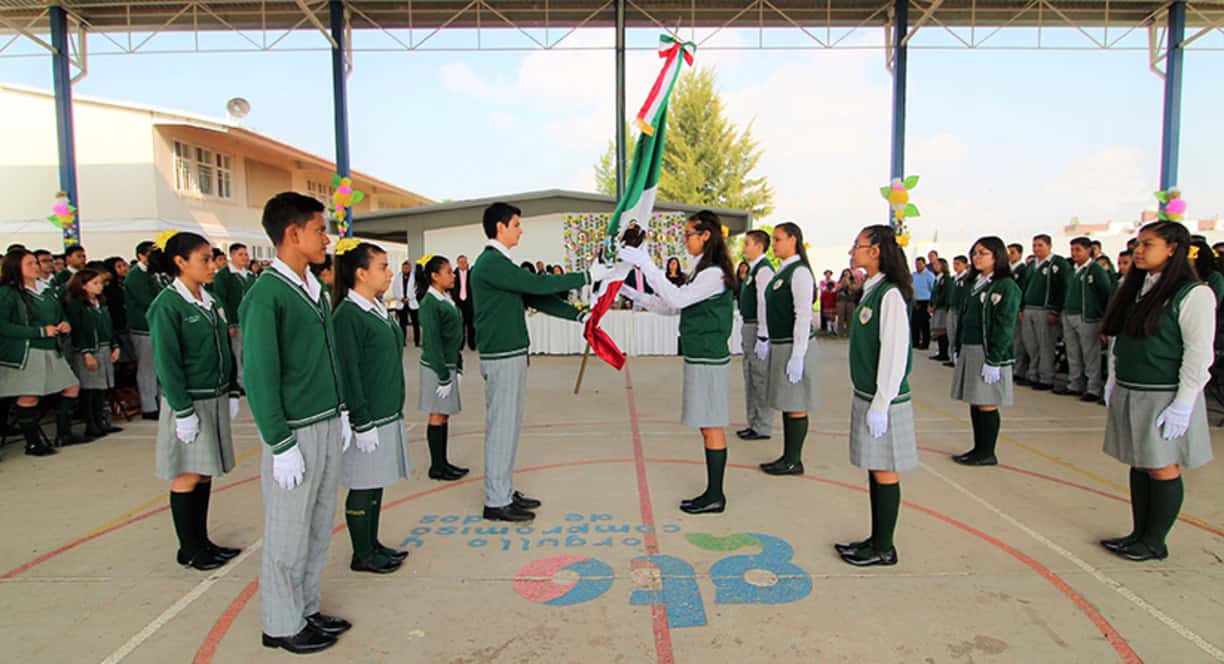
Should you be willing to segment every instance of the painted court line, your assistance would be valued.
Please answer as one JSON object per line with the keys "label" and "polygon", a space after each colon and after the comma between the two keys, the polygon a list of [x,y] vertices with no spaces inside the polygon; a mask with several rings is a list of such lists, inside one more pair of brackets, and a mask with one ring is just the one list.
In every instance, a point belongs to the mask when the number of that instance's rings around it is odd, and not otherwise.
{"label": "painted court line", "polygon": [[236,557],[196,586],[151,622],[119,648],[102,660],[102,664],[116,664],[124,659],[203,594],[214,585],[229,574],[251,555],[262,547],[262,537]]}
{"label": "painted court line", "polygon": [[1127,599],[1154,618],[1168,627],[1217,661],[1224,662],[1224,652],[1170,616],[1144,600],[1132,591],[1072,553],[1025,525],[958,483],[935,470],[926,463],[920,463],[922,468],[972,500],[1055,552]]}

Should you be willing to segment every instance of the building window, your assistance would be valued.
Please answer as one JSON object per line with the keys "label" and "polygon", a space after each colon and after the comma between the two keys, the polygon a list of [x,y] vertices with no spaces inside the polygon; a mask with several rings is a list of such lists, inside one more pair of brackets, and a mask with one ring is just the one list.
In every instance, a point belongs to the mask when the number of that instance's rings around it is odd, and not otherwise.
{"label": "building window", "polygon": [[174,140],[174,161],[175,187],[178,192],[199,194],[204,196],[227,199],[232,199],[231,183],[232,177],[231,156]]}
{"label": "building window", "polygon": [[308,195],[309,195],[327,206],[331,205],[332,197],[336,189],[329,184],[307,179],[306,183]]}

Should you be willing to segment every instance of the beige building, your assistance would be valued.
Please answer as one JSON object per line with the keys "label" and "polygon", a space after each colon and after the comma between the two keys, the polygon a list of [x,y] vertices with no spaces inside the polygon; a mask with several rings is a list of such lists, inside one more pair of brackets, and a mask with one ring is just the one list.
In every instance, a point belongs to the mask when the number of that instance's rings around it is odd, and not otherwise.
{"label": "beige building", "polygon": [[[169,228],[201,233],[220,247],[236,240],[250,245],[256,258],[271,258],[272,249],[258,222],[263,203],[276,192],[294,190],[328,202],[333,162],[242,127],[241,123],[141,105],[78,96],[73,98],[77,167],[82,242],[93,259],[114,255],[132,257],[135,244]],[[0,105],[5,120],[0,129],[0,181],[5,203],[0,211],[0,247],[15,243],[58,251],[63,247],[60,232],[46,220],[59,187],[54,99],[50,91],[0,83]],[[432,204],[426,197],[360,173],[354,173],[354,187],[367,194],[356,214]],[[403,255],[403,247],[388,247],[394,254]]]}

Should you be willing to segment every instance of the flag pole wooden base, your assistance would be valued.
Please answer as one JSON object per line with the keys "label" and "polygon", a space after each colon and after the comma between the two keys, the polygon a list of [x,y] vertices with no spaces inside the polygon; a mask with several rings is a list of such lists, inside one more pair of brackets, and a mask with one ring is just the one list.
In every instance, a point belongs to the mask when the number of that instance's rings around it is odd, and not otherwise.
{"label": "flag pole wooden base", "polygon": [[591,350],[591,346],[589,342],[586,345],[581,361],[579,374],[578,374],[574,391],[575,395],[579,394],[588,362]]}

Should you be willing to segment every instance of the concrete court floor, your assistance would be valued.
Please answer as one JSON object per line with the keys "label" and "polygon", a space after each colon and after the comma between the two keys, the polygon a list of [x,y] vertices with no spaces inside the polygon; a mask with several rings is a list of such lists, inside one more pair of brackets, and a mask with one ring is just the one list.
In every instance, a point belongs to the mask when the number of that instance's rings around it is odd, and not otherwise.
{"label": "concrete court floor", "polygon": [[[406,353],[414,478],[386,490],[381,539],[413,551],[403,569],[386,577],[351,573],[347,532],[337,528],[324,578],[323,610],[352,619],[356,626],[336,647],[310,659],[322,662],[582,662],[1206,662],[1224,658],[1224,462],[1187,473],[1185,512],[1170,537],[1170,560],[1137,564],[1114,558],[1095,542],[1130,530],[1125,468],[1101,453],[1104,408],[1018,387],[1016,406],[1004,410],[999,468],[962,469],[946,457],[971,446],[966,407],[947,398],[951,371],[915,353],[912,381],[923,468],[904,475],[898,567],[858,569],[842,564],[830,545],[868,534],[865,476],[847,462],[848,381],[845,342],[821,341],[823,403],[811,422],[804,477],[770,478],[755,468],[781,450],[780,430],[770,442],[731,442],[727,513],[688,517],[675,507],[680,499],[701,493],[705,480],[698,434],[679,426],[680,362],[677,358],[632,358],[625,373],[592,362],[582,395],[571,395],[578,359],[533,357],[516,486],[546,501],[534,526],[518,531],[479,521],[483,390],[473,354],[462,390],[467,410],[452,422],[452,460],[473,469],[469,481],[447,484],[427,480],[423,420],[416,410],[416,352]],[[154,423],[128,423],[122,434],[45,459],[25,457],[17,444],[0,449],[0,491],[4,536],[0,544],[0,662],[221,662],[290,661],[290,655],[261,648],[257,581],[262,520],[255,429],[244,404],[235,442],[241,463],[230,475],[217,479],[211,514],[213,540],[246,548],[242,557],[210,575],[176,566],[173,527],[165,510],[167,485],[152,478]],[[731,364],[732,430],[743,423],[739,359]],[[1212,434],[1219,453],[1224,439],[1217,428]],[[336,524],[343,525],[341,492]]]}

